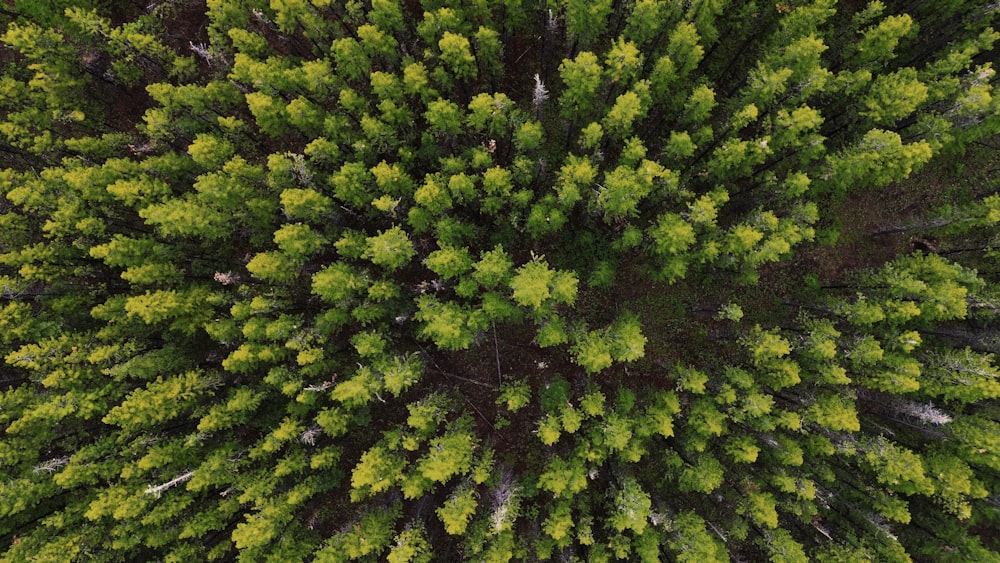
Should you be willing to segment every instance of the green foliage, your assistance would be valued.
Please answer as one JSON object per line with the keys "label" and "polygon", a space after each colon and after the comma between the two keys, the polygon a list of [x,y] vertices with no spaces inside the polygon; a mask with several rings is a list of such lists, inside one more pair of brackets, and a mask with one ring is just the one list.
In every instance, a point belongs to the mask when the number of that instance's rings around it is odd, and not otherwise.
{"label": "green foliage", "polygon": [[999,129],[987,1],[925,3],[569,1],[437,2],[286,0],[166,2],[140,10],[125,3],[16,1],[4,3],[0,81],[0,414],[0,560],[480,561],[541,560],[994,560],[998,458],[995,226],[1000,220],[990,145]]}
{"label": "green foliage", "polygon": [[400,226],[394,226],[393,228],[380,232],[375,236],[367,237],[365,255],[371,262],[390,270],[398,269],[405,265],[414,257],[416,253],[410,240],[405,231]]}
{"label": "green foliage", "polygon": [[545,471],[538,476],[538,487],[552,493],[556,499],[564,495],[570,497],[585,489],[587,485],[587,469],[582,460],[574,458],[567,460],[556,456],[547,465]]}
{"label": "green foliage", "polygon": [[569,0],[566,4],[567,31],[575,40],[584,45],[588,45],[604,32],[607,19],[612,9],[612,2],[608,0],[588,3],[577,0]]}
{"label": "green foliage", "polygon": [[425,117],[432,131],[448,135],[455,135],[461,132],[463,123],[463,116],[460,108],[455,103],[448,100],[439,99],[429,104]]}
{"label": "green foliage", "polygon": [[871,119],[876,124],[890,125],[896,121],[911,114],[928,98],[928,88],[918,80],[916,70],[911,68],[905,68],[890,74],[879,76],[874,82],[868,96],[864,101],[865,106],[869,109],[861,114]]}
{"label": "green foliage", "polygon": [[417,468],[425,478],[435,482],[445,482],[455,475],[467,472],[470,468],[472,460],[472,450],[475,444],[474,436],[466,432],[456,431],[430,441],[430,452],[418,464]]}
{"label": "green foliage", "polygon": [[472,54],[469,39],[445,30],[438,44],[441,54],[441,58],[450,68],[455,77],[459,79],[465,79],[474,78],[478,72],[475,63],[475,58]]}
{"label": "green foliage", "polygon": [[530,403],[530,387],[523,381],[515,381],[501,386],[501,390],[497,399],[497,403],[505,406],[508,411],[515,412],[526,406]]}
{"label": "green foliage", "polygon": [[418,301],[418,309],[413,318],[423,323],[419,332],[420,336],[431,339],[437,346],[445,349],[456,350],[465,349],[471,346],[478,332],[487,328],[485,316],[479,311],[474,311],[451,302],[442,303],[432,295],[424,295]]}
{"label": "green foliage", "polygon": [[699,457],[698,464],[685,468],[680,477],[679,484],[682,491],[693,491],[708,494],[720,487],[724,480],[724,468],[716,459],[707,455]]}
{"label": "green foliage", "polygon": [[393,485],[395,480],[399,478],[401,472],[406,466],[406,460],[400,456],[389,451],[383,446],[377,446],[363,454],[360,461],[353,471],[351,479],[352,494],[352,500],[360,500],[366,497],[386,490]]}
{"label": "green foliage", "polygon": [[573,273],[549,269],[547,262],[542,257],[536,257],[531,261],[518,268],[509,285],[513,290],[513,298],[520,305],[531,308],[536,313],[541,312],[543,304],[553,303],[558,304],[572,305],[576,298],[578,281]]}
{"label": "green foliage", "polygon": [[864,30],[860,41],[854,45],[855,55],[861,63],[870,63],[889,60],[895,56],[894,52],[900,41],[914,31],[915,23],[908,14],[887,17],[878,24],[871,26]]}
{"label": "green foliage", "polygon": [[345,555],[351,561],[370,555],[378,554],[388,547],[394,536],[393,527],[395,520],[399,518],[399,504],[388,510],[374,510],[360,518],[358,522],[347,531],[339,533],[330,540],[324,548],[316,553],[318,561],[341,561]]}
{"label": "green foliage", "polygon": [[909,176],[914,169],[922,165],[930,158],[932,153],[930,145],[924,140],[905,145],[897,133],[873,128],[855,145],[847,149],[840,155],[829,159],[832,174],[838,189],[845,190],[852,186],[865,185],[880,187]]}
{"label": "green foliage", "polygon": [[396,536],[394,544],[387,556],[388,563],[425,563],[431,560],[433,555],[423,527],[419,526],[405,530]]}
{"label": "green foliage", "polygon": [[477,506],[474,488],[459,488],[435,511],[444,525],[447,533],[453,535],[460,535],[465,533],[471,516],[475,513]]}
{"label": "green foliage", "polygon": [[604,335],[597,331],[589,331],[579,336],[574,345],[575,362],[589,373],[597,373],[612,365],[611,344]]}
{"label": "green foliage", "polygon": [[295,275],[295,261],[283,253],[271,251],[272,252],[262,252],[253,257],[247,264],[247,270],[255,276],[268,281],[278,282],[278,283],[291,281]]}
{"label": "green foliage", "polygon": [[923,493],[927,494],[933,491],[932,483],[925,473],[922,461],[918,455],[883,438],[878,438],[866,447],[864,460],[874,472],[878,481],[894,490],[908,494]]}
{"label": "green foliage", "polygon": [[583,51],[573,60],[565,59],[559,66],[560,76],[565,84],[566,88],[560,98],[560,105],[563,115],[567,117],[573,116],[586,115],[592,110],[598,87],[601,81],[602,69],[595,54],[588,51]]}
{"label": "green foliage", "polygon": [[610,524],[616,531],[621,532],[627,529],[638,535],[642,534],[647,525],[650,514],[651,501],[649,496],[634,479],[629,478],[622,483],[615,498],[616,511],[610,520]]}
{"label": "green foliage", "polygon": [[472,268],[472,260],[466,249],[462,248],[457,249],[449,245],[429,254],[425,261],[425,265],[432,271],[437,274],[446,279],[457,277]]}
{"label": "green foliage", "polygon": [[[117,425],[130,430],[157,424],[170,420],[184,410],[185,406],[190,404],[205,387],[202,375],[195,372],[185,374],[164,379],[160,378],[143,388],[130,393],[127,399],[108,413],[104,418],[104,423]],[[149,405],[162,401],[170,407],[151,410]]]}
{"label": "green foliage", "polygon": [[686,562],[705,561],[724,561],[729,558],[724,552],[724,548],[719,542],[706,528],[706,522],[700,517],[692,512],[686,512],[679,515],[673,522],[674,536],[670,542],[670,547],[677,556],[678,561]]}

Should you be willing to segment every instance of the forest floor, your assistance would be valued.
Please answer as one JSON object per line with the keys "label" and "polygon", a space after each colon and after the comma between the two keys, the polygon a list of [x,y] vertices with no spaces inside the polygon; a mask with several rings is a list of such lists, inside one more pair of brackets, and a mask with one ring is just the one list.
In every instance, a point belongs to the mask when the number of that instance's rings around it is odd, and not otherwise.
{"label": "forest floor", "polygon": [[843,275],[857,269],[877,266],[894,257],[921,248],[922,236],[912,232],[890,232],[926,219],[928,213],[943,206],[967,204],[997,190],[996,180],[990,177],[1000,168],[1000,138],[980,143],[972,144],[963,155],[938,157],[905,180],[876,191],[852,193],[850,198],[832,207],[833,226],[840,232],[837,242],[829,247],[817,246],[797,257],[807,261],[799,265],[818,274],[822,284],[834,284],[842,280]]}

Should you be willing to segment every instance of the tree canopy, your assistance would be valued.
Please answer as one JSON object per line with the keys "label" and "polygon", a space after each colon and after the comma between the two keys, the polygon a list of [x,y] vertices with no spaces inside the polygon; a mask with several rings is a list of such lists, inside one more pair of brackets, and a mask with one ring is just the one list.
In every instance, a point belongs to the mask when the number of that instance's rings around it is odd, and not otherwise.
{"label": "tree canopy", "polygon": [[1000,97],[994,97],[998,6],[990,2],[638,0],[632,2],[228,0],[172,1],[11,0],[0,12],[0,561],[775,561],[1000,561],[1000,207]]}

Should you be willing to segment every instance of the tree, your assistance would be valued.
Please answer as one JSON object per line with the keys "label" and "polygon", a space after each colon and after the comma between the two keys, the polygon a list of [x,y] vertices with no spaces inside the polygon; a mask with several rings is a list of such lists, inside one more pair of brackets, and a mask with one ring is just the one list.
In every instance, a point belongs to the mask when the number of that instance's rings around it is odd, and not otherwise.
{"label": "tree", "polygon": [[915,169],[927,161],[931,155],[930,145],[924,140],[906,146],[898,134],[880,129],[872,129],[856,144],[835,157],[828,157],[830,168],[830,178],[838,178],[832,185],[838,190],[843,190],[860,182],[872,186],[884,186],[896,180],[906,178]]}
{"label": "tree", "polygon": [[676,26],[670,36],[667,54],[674,63],[680,78],[684,78],[697,67],[704,55],[704,48],[699,43],[701,38],[696,27],[690,23],[685,22]]}
{"label": "tree", "polygon": [[513,290],[513,298],[519,304],[530,308],[537,313],[542,311],[542,305],[550,300],[556,303],[571,305],[576,298],[578,281],[572,273],[550,270],[546,261],[541,256],[520,267],[510,281],[510,285]]}
{"label": "tree", "polygon": [[606,28],[606,21],[612,10],[612,3],[608,0],[604,0],[594,3],[588,3],[575,0],[569,0],[566,4],[566,26],[567,32],[577,44],[586,46],[593,42]]}
{"label": "tree", "polygon": [[630,133],[636,120],[641,119],[646,111],[643,106],[643,102],[639,95],[633,91],[629,91],[619,96],[615,103],[602,121],[605,129],[609,131],[613,138],[619,139],[624,137]]}
{"label": "tree", "polygon": [[419,333],[423,337],[432,339],[436,345],[445,349],[458,350],[467,348],[472,345],[474,339],[478,333],[486,328],[486,320],[481,312],[471,310],[450,302],[443,303],[430,295],[424,295],[418,301],[418,309],[414,316],[419,321],[423,323]]}
{"label": "tree", "polygon": [[454,102],[440,99],[429,104],[425,117],[433,130],[440,133],[450,135],[456,135],[461,132],[463,118],[461,110]]}
{"label": "tree", "polygon": [[372,263],[393,270],[397,269],[407,264],[415,254],[412,244],[405,232],[398,225],[392,228],[381,232],[376,236],[367,237],[365,255]]}
{"label": "tree", "polygon": [[854,46],[855,57],[860,64],[871,64],[876,62],[890,60],[895,56],[894,52],[901,40],[910,35],[914,28],[916,22],[907,14],[888,16],[877,25],[871,26],[864,30],[861,38]]}
{"label": "tree", "polygon": [[612,365],[611,346],[610,342],[601,333],[594,331],[590,331],[577,337],[574,347],[574,351],[576,357],[575,361],[589,373],[597,373]]}
{"label": "tree", "polygon": [[706,529],[704,520],[696,514],[687,511],[674,519],[675,536],[670,540],[670,547],[677,555],[679,561],[717,561],[725,559],[724,550],[717,540]]}
{"label": "tree", "polygon": [[615,503],[617,508],[616,515],[612,517],[610,524],[616,531],[621,532],[627,529],[640,536],[646,528],[650,513],[651,501],[648,495],[634,479],[627,479],[622,483],[615,499]]}
{"label": "tree", "polygon": [[864,101],[867,110],[861,114],[869,118],[877,125],[892,125],[898,120],[911,115],[928,97],[928,88],[917,79],[917,71],[912,68],[904,68],[894,73],[880,76],[873,82],[870,92]]}
{"label": "tree", "polygon": [[589,115],[591,111],[596,98],[597,90],[601,83],[601,75],[603,70],[596,55],[588,50],[578,54],[574,60],[567,59],[563,60],[559,67],[560,76],[565,85],[565,89],[559,99],[559,104],[564,117]]}
{"label": "tree", "polygon": [[465,79],[474,78],[477,74],[477,70],[475,58],[472,54],[469,39],[446,30],[438,43],[441,54],[441,58],[450,68],[455,77],[459,79]]}
{"label": "tree", "polygon": [[675,281],[684,277],[687,267],[685,258],[683,253],[697,240],[693,227],[682,218],[679,214],[668,212],[660,216],[656,225],[650,233],[654,244],[654,252],[666,258],[666,262],[662,272],[663,277],[669,281]]}
{"label": "tree", "polygon": [[396,536],[395,543],[388,555],[387,560],[391,563],[406,563],[411,562],[418,563],[430,561],[433,554],[430,549],[430,545],[427,539],[425,530],[422,525],[414,525]]}

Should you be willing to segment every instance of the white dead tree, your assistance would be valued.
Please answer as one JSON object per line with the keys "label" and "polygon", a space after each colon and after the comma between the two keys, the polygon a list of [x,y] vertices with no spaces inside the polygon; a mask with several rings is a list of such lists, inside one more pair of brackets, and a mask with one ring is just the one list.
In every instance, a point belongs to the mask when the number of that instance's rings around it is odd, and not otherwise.
{"label": "white dead tree", "polygon": [[33,472],[36,474],[45,473],[53,473],[67,464],[70,460],[69,455],[57,458],[51,459],[33,468]]}
{"label": "white dead tree", "polygon": [[170,488],[183,483],[191,479],[195,473],[194,471],[189,471],[163,484],[147,487],[143,493],[154,495],[159,498],[162,493]]}
{"label": "white dead tree", "polygon": [[535,84],[533,95],[533,106],[536,118],[538,118],[540,114],[542,106],[549,96],[548,91],[542,82],[539,74],[537,72],[534,76]]}

